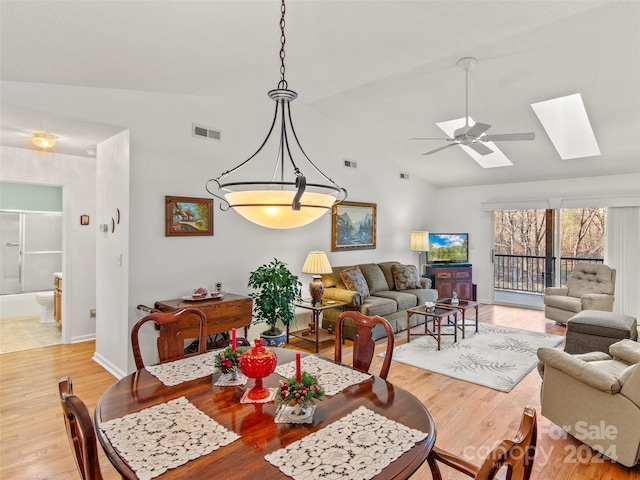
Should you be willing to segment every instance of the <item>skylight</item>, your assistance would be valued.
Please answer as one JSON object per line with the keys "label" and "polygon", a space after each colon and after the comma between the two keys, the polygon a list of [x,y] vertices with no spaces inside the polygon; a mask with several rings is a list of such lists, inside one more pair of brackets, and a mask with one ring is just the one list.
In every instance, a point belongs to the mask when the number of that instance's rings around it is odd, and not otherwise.
{"label": "skylight", "polygon": [[[514,165],[500,150],[495,144],[494,142],[484,142],[485,145],[494,152],[486,155],[481,155],[470,148],[463,145],[459,145],[465,152],[484,168],[491,168],[509,166]],[[437,126],[442,130],[451,138],[453,138],[455,129],[465,126],[465,118],[461,118],[449,121],[436,123]],[[474,125],[475,123],[471,117],[469,117],[469,125]]]}
{"label": "skylight", "polygon": [[596,156],[601,154],[584,106],[580,93],[531,104],[531,105],[561,158],[565,160],[570,159]]}

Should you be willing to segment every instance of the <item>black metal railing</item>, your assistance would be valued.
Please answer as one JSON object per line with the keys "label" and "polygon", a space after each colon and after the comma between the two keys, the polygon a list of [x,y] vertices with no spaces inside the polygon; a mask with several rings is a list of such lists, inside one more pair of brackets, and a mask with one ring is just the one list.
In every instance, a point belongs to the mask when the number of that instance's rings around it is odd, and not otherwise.
{"label": "black metal railing", "polygon": [[[545,256],[522,255],[494,254],[494,289],[508,291],[532,293],[544,293],[545,285]],[[565,284],[576,263],[603,263],[603,259],[599,258],[565,257],[560,258],[560,277],[561,285]]]}

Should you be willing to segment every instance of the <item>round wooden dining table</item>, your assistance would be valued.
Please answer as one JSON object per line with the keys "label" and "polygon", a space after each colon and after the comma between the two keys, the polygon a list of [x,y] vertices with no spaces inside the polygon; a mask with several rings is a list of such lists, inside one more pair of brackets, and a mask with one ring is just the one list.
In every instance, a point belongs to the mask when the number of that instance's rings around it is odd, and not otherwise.
{"label": "round wooden dining table", "polygon": [[[226,428],[238,434],[240,438],[232,443],[163,473],[157,479],[203,479],[207,478],[242,479],[280,479],[288,477],[264,458],[268,454],[284,447],[346,416],[361,406],[411,428],[427,433],[426,437],[384,468],[374,479],[407,479],[426,460],[435,442],[436,432],[434,421],[429,411],[414,395],[374,375],[361,383],[346,388],[340,392],[319,402],[311,424],[275,423],[277,405],[273,403],[251,404],[240,402],[244,392],[253,386],[254,380],[250,378],[245,386],[215,386],[219,373],[167,387],[144,368],[121,379],[102,395],[95,410],[96,434],[110,461],[124,478],[134,479],[138,478],[100,429],[100,424],[183,396],[204,413]],[[295,360],[295,350],[274,348],[281,365]],[[264,379],[264,386],[276,387],[283,378],[275,373]]]}

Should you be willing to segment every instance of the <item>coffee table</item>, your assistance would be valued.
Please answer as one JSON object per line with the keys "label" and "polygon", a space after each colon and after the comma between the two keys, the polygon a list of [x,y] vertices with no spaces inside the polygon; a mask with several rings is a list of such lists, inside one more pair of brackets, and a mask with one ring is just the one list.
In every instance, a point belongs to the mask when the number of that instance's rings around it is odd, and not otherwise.
{"label": "coffee table", "polygon": [[479,302],[468,300],[459,299],[457,305],[451,303],[453,298],[444,298],[436,301],[436,307],[447,309],[456,309],[461,312],[462,320],[462,324],[461,328],[462,332],[462,338],[465,339],[465,329],[466,311],[468,310],[475,309],[475,332],[478,332],[478,325],[479,315],[478,317]]}
{"label": "coffee table", "polygon": [[[429,335],[435,338],[437,342],[437,350],[440,350],[441,344],[441,335],[454,335],[454,343],[457,342],[457,331],[458,329],[457,318],[459,310],[452,308],[438,308],[437,306],[431,311],[427,310],[426,306],[422,305],[407,310],[407,343],[409,343],[412,335]],[[425,316],[425,333],[411,333],[411,328],[410,319],[413,314]],[[442,322],[444,318],[447,324],[454,325],[453,334],[441,332]],[[434,329],[429,330],[428,325],[431,320]],[[449,319],[453,315],[453,322]]]}

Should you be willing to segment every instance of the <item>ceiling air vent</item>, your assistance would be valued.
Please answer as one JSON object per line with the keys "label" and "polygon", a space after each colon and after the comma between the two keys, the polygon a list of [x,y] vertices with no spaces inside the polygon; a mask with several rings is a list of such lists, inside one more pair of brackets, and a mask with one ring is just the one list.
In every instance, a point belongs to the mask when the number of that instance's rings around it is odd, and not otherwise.
{"label": "ceiling air vent", "polygon": [[357,164],[355,161],[351,160],[346,160],[345,158],[344,163],[344,165],[347,167],[353,168],[357,168]]}
{"label": "ceiling air vent", "polygon": [[221,132],[207,127],[195,124],[192,124],[192,135],[195,137],[205,138],[213,140],[221,140]]}
{"label": "ceiling air vent", "polygon": [[400,178],[404,180],[409,180],[409,175],[408,173],[400,172]]}

